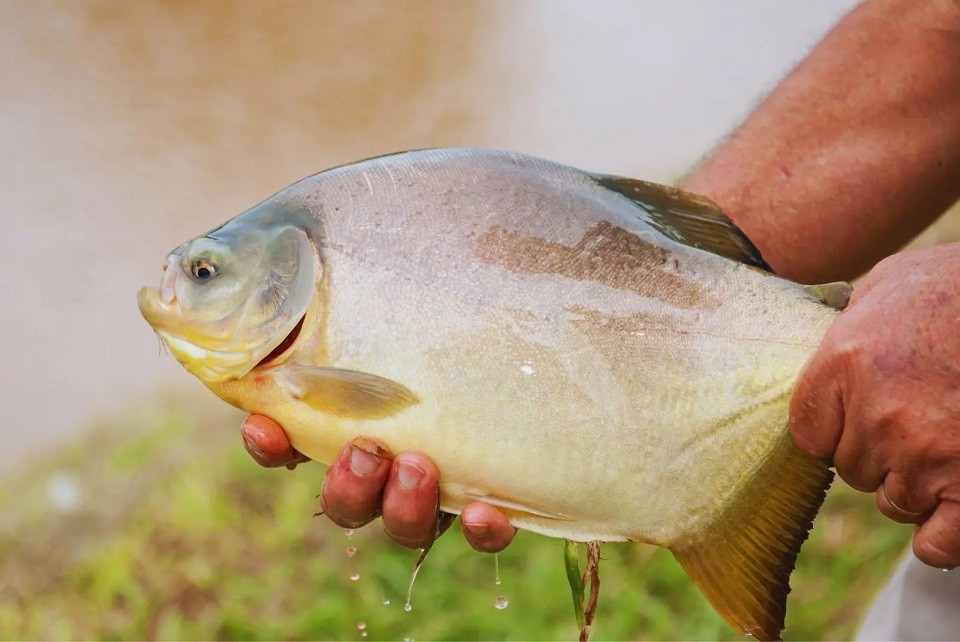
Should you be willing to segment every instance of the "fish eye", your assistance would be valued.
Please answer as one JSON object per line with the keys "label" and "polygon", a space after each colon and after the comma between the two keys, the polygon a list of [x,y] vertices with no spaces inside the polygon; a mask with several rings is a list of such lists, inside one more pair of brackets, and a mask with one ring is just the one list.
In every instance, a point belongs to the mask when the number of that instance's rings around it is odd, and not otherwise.
{"label": "fish eye", "polygon": [[194,278],[199,282],[203,282],[213,278],[218,275],[218,269],[215,263],[208,259],[196,259],[192,262],[190,271]]}

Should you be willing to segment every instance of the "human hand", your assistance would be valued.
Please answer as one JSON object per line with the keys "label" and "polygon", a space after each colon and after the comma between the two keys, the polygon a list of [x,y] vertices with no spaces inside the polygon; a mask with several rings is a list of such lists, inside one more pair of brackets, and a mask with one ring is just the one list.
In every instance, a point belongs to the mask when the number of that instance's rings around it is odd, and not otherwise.
{"label": "human hand", "polygon": [[[338,525],[345,528],[357,528],[382,515],[384,529],[388,536],[407,548],[422,548],[427,546],[449,526],[450,520],[441,520],[439,510],[439,474],[433,462],[423,454],[414,452],[402,453],[392,459],[382,446],[370,439],[361,437],[354,440],[343,449],[326,472],[321,492],[321,503],[325,515]],[[291,469],[309,459],[294,449],[280,425],[263,415],[250,415],[241,426],[241,432],[247,452],[261,465],[267,467],[286,466]],[[473,548],[482,552],[496,552],[505,548],[517,532],[505,515],[486,503],[474,502],[464,507],[460,515],[463,534]]]}
{"label": "human hand", "polygon": [[858,490],[876,493],[877,506],[884,515],[898,522],[917,524],[912,547],[918,559],[932,566],[949,569],[960,565],[960,341],[960,243],[928,249],[904,252],[881,261],[852,294],[848,308],[832,324],[821,345],[802,370],[791,404],[790,429],[799,448],[817,457],[831,457],[841,479]]}

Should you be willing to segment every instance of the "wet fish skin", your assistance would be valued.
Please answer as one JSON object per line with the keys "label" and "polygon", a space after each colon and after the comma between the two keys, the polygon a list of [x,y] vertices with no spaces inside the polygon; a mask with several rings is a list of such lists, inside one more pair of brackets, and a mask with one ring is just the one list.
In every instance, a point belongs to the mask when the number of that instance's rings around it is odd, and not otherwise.
{"label": "wet fish skin", "polygon": [[[710,202],[657,186],[600,176],[522,155],[481,150],[439,149],[394,155],[336,168],[300,181],[212,232],[223,252],[255,257],[263,274],[263,248],[294,235],[279,257],[286,270],[267,297],[250,278],[232,289],[264,303],[231,311],[195,293],[206,287],[177,274],[178,301],[165,309],[152,289],[140,291],[141,308],[152,326],[199,349],[173,351],[217,396],[246,411],[268,415],[283,425],[296,449],[326,464],[355,435],[374,437],[394,452],[416,450],[429,454],[441,471],[441,507],[454,514],[476,498],[500,507],[517,527],[578,541],[642,541],[671,548],[721,613],[737,628],[765,638],[779,635],[788,573],[830,478],[825,466],[796,452],[787,435],[786,412],[796,377],[837,312],[809,290],[759,269],[762,261],[736,229],[717,231],[722,218]],[[302,317],[305,321],[291,348],[269,364],[219,363],[216,352],[244,352],[230,336],[244,335],[262,356],[280,344]],[[694,247],[670,225],[692,211],[725,256]],[[699,554],[706,549],[763,559],[742,578],[724,561]],[[190,263],[191,244],[203,244],[207,236],[178,247],[177,262]],[[254,317],[267,334],[249,332]]]}

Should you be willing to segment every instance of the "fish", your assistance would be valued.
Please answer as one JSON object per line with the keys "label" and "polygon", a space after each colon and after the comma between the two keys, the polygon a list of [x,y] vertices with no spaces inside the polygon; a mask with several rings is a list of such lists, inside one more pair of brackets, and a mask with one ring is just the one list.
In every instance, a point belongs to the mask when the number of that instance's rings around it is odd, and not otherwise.
{"label": "fish", "polygon": [[834,475],[826,462],[804,454],[791,442],[787,420],[789,401],[800,370],[850,296],[849,284],[801,285],[776,276],[747,237],[710,199],[653,183],[584,171],[521,154],[479,149],[444,148],[404,152],[333,168],[299,181],[222,225],[177,247],[167,257],[159,287],[145,287],[137,293],[140,312],[181,364],[227,404],[277,420],[297,450],[327,465],[353,437],[370,436],[394,453],[415,450],[432,457],[440,472],[440,509],[456,515],[468,502],[484,501],[503,511],[515,527],[576,542],[640,542],[668,548],[714,609],[738,632],[775,640],[783,630],[790,573]]}

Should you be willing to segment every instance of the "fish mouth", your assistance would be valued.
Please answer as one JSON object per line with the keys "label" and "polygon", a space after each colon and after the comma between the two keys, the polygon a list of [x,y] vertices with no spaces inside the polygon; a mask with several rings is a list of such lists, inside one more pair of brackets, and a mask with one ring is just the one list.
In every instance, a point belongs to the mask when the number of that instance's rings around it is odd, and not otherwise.
{"label": "fish mouth", "polygon": [[[290,331],[270,349],[270,340],[259,349],[240,345],[222,345],[190,331],[186,324],[182,324],[180,304],[175,301],[164,301],[161,290],[153,287],[144,287],[138,294],[138,302],[142,314],[174,356],[187,370],[205,382],[213,383],[243,378],[252,370],[269,368],[289,355],[300,336],[308,313],[303,314]],[[268,350],[267,354],[251,368],[250,364],[260,350]]]}
{"label": "fish mouth", "polygon": [[304,314],[294,327],[276,347],[252,369],[257,369],[267,367],[277,360],[291,349],[299,337],[306,318],[306,314]]}

